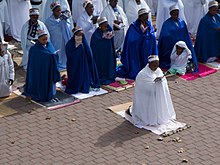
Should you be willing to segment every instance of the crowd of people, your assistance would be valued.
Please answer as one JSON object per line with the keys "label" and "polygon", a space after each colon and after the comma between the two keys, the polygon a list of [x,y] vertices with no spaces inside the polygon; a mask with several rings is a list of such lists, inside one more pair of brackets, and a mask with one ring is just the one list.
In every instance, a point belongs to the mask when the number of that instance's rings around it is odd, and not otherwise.
{"label": "crowd of people", "polygon": [[[216,60],[220,55],[220,16],[218,12],[219,5],[217,1],[209,0],[194,0],[189,2],[188,0],[106,0],[75,0],[71,1],[63,0],[0,0],[0,36],[1,40],[0,63],[1,72],[0,87],[0,97],[8,96],[12,84],[14,79],[14,70],[11,56],[4,41],[4,36],[10,36],[15,40],[21,42],[23,53],[22,62],[22,66],[26,72],[26,82],[24,88],[24,95],[29,96],[33,99],[39,101],[52,101],[56,93],[55,83],[60,81],[60,71],[66,69],[68,77],[66,90],[65,92],[69,94],[74,94],[80,92],[87,93],[91,90],[99,91],[100,85],[107,85],[115,81],[115,77],[127,78],[136,80],[137,86],[135,89],[136,94],[134,100],[139,100],[134,105],[134,109],[139,109],[139,103],[145,96],[139,95],[143,90],[144,83],[159,81],[166,83],[165,79],[159,67],[167,70],[166,74],[179,74],[183,75],[188,72],[198,72],[198,61],[203,62]],[[169,93],[165,95],[163,101],[170,104],[166,106],[172,107],[170,102]],[[169,108],[169,117],[175,118],[175,111]],[[156,25],[152,25],[152,16],[156,17]],[[120,59],[121,65],[117,66],[116,60]],[[158,85],[157,90],[161,87],[165,88],[165,86]],[[151,89],[146,89],[147,92],[152,93]],[[148,78],[144,74],[152,74]],[[149,104],[155,102],[149,100]]]}

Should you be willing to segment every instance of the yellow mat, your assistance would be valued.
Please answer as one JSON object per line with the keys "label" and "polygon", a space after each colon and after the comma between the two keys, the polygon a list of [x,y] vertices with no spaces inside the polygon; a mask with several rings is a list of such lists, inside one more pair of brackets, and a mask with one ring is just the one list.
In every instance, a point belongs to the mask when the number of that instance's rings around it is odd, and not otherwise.
{"label": "yellow mat", "polygon": [[133,102],[129,102],[127,103],[121,104],[114,106],[113,106],[106,108],[114,112],[115,113],[122,111],[124,111],[128,109],[130,105],[131,107],[132,103]]}
{"label": "yellow mat", "polygon": [[3,117],[15,114],[18,112],[14,110],[13,109],[2,104],[0,104],[0,117]]}
{"label": "yellow mat", "polygon": [[6,97],[0,98],[0,102],[1,102],[11,99],[18,97],[15,93],[12,92],[10,96],[8,97]]}

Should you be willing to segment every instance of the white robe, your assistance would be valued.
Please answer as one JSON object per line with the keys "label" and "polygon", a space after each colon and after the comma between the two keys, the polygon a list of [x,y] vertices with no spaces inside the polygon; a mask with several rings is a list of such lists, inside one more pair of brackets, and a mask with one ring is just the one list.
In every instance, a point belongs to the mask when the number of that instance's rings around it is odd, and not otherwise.
{"label": "white robe", "polygon": [[52,11],[50,7],[50,5],[54,2],[59,2],[61,6],[61,10],[63,11],[67,10],[70,11],[70,9],[69,4],[67,0],[46,0],[46,2],[42,11],[42,15],[43,14],[41,19],[43,23],[44,22],[45,22],[48,17],[49,19],[50,15],[51,17]]}
{"label": "white robe", "polygon": [[150,7],[152,15],[155,15],[157,11],[158,4],[158,0],[145,0],[149,7]]}
{"label": "white robe", "polygon": [[163,73],[161,69],[159,67],[155,72],[150,69],[148,63],[138,74],[136,78],[134,93],[133,98],[133,104],[131,110],[132,120],[136,127],[142,128],[147,125],[157,125],[164,124],[172,120],[176,119],[176,114],[174,110],[170,94],[168,87],[167,81],[165,77],[163,77],[161,81],[157,82],[154,81],[156,77],[162,77]]}
{"label": "white robe", "polygon": [[[29,19],[23,26],[21,32],[21,45],[23,52],[22,61],[22,65],[25,70],[27,69],[28,60],[28,56],[30,48],[34,45],[33,44],[29,39],[28,41],[28,33],[27,35],[29,26]],[[39,26],[38,26],[37,30],[43,30],[47,32],[49,36],[49,33],[44,23],[38,20],[38,22]],[[36,40],[37,38],[37,34],[35,38]]]}
{"label": "white robe", "polygon": [[3,41],[4,39],[4,33],[7,33],[9,29],[10,25],[9,18],[8,7],[6,1],[7,0],[2,0],[4,1],[0,2],[0,36]]}
{"label": "white robe", "polygon": [[85,37],[88,43],[90,44],[91,37],[94,32],[98,26],[97,24],[93,24],[92,19],[91,21],[91,16],[90,18],[86,11],[85,10],[79,18],[77,22],[77,26],[83,27],[82,28],[84,32]]}
{"label": "white robe", "polygon": [[192,1],[186,0],[182,0],[184,5],[184,11],[187,22],[187,24],[188,30],[191,34],[196,35],[199,23],[201,19],[208,11],[208,6],[209,0],[190,0]]}
{"label": "white robe", "polygon": [[40,15],[39,16],[39,20],[42,20],[43,16],[43,10],[47,0],[42,0],[42,3],[39,5],[32,5],[32,8],[38,8],[39,10]]}
{"label": "white robe", "polygon": [[[191,51],[190,51],[185,43],[186,42],[181,41],[177,42],[174,46],[170,57],[171,61],[171,65],[170,69],[174,69],[180,71],[178,72],[183,74],[186,73],[186,68],[188,60],[192,58],[192,54]],[[181,55],[177,55],[176,52],[176,45],[180,46],[180,47],[184,48],[184,50]]]}
{"label": "white robe", "polygon": [[29,10],[31,7],[30,1],[28,0],[7,0],[8,4],[9,17],[10,21],[10,32],[13,38],[17,40],[18,41],[20,41],[21,35],[21,31],[22,27],[27,20],[29,20]]}
{"label": "white robe", "polygon": [[185,21],[186,25],[187,23],[184,13],[184,6],[182,2],[182,0],[158,0],[157,16],[156,23],[156,29],[157,27],[156,35],[158,39],[159,37],[163,23],[169,18],[170,18],[170,13],[169,8],[174,5],[177,4],[178,4],[179,8],[179,18],[183,19]]}
{"label": "white robe", "polygon": [[[144,0],[141,0],[141,4],[139,5],[138,6],[135,0],[129,0],[128,3],[128,5],[126,9],[125,8],[125,12],[127,16],[129,25],[136,20],[137,20],[138,16],[138,11],[142,8],[146,8],[144,9],[150,10],[149,6],[147,4]],[[148,16],[148,20],[152,23],[151,13],[150,12]]]}
{"label": "white robe", "polygon": [[[114,42],[116,47],[115,47],[116,49],[120,47],[121,45],[122,47],[122,44],[124,40],[125,35],[129,26],[128,23],[127,17],[124,12],[122,8],[121,7],[117,5],[118,11],[120,13],[124,27],[124,28],[118,31],[114,31],[115,35]],[[101,17],[106,17],[108,21],[108,23],[113,29],[114,20],[117,20],[116,16],[112,7],[108,4],[103,10],[100,16]],[[119,36],[120,34],[120,38]],[[118,46],[119,44],[120,46]],[[125,34],[122,34],[123,33]]]}
{"label": "white robe", "polygon": [[[83,7],[84,0],[72,0],[72,15],[75,22],[77,22],[78,19],[85,9]],[[102,0],[94,0],[92,1],[94,8],[94,10],[93,15],[95,16],[99,16],[101,13],[103,9],[103,4]]]}
{"label": "white robe", "polygon": [[0,97],[10,96],[9,95],[11,91],[11,88],[8,82],[10,78],[11,79],[14,80],[14,66],[11,55],[8,51],[7,54],[5,54],[2,58],[0,55]]}

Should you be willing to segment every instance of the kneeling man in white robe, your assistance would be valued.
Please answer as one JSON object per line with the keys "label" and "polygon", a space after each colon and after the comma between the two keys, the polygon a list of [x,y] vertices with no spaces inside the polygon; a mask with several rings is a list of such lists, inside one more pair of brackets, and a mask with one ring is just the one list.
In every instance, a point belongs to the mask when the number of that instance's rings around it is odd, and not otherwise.
{"label": "kneeling man in white robe", "polygon": [[148,57],[148,63],[138,74],[136,78],[134,94],[133,99],[133,106],[125,112],[132,116],[132,121],[135,126],[142,128],[145,126],[154,126],[168,123],[171,119],[172,120],[176,119],[176,114],[174,110],[170,94],[168,87],[167,81],[162,71],[159,67],[159,60],[158,56],[152,55]]}
{"label": "kneeling man in white robe", "polygon": [[5,44],[0,43],[0,97],[5,97],[10,95],[11,89],[11,85],[13,84],[14,78],[14,67],[11,55],[7,50],[7,45]]}

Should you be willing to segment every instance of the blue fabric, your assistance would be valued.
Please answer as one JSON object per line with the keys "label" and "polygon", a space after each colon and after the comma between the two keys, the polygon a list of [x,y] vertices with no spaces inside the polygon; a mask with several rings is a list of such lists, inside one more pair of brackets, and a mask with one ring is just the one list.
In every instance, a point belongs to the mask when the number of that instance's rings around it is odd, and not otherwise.
{"label": "blue fabric", "polygon": [[[114,45],[114,37],[110,39],[106,39],[102,37],[103,35],[103,33],[98,27],[93,34],[90,43],[93,54],[96,64],[98,71],[99,76],[100,84],[105,85],[107,85],[115,81],[116,71],[116,55]],[[108,24],[108,31],[112,31],[111,27]]]}
{"label": "blue fabric", "polygon": [[169,69],[170,67],[171,62],[170,57],[171,54],[174,46],[176,42],[180,41],[184,41],[192,53],[192,60],[196,67],[195,71],[198,71],[198,64],[195,52],[193,47],[192,42],[190,38],[186,24],[185,24],[184,20],[183,20],[179,18],[177,24],[178,22],[178,26],[172,18],[168,18],[163,24],[161,32],[159,37],[158,46],[160,63],[160,67]]}
{"label": "blue fabric", "polygon": [[121,55],[121,62],[123,65],[118,67],[117,70],[117,76],[122,77],[130,78],[131,79],[135,79],[140,70],[144,68],[146,65],[148,61],[148,56],[151,55],[157,55],[158,51],[156,43],[156,39],[153,27],[149,21],[146,22],[149,27],[146,32],[146,33],[143,32],[140,27],[141,23],[139,20],[137,20],[131,24],[127,32],[124,43],[123,51]]}
{"label": "blue fabric", "polygon": [[45,24],[50,34],[50,39],[56,51],[59,50],[61,50],[58,52],[59,58],[59,70],[65,69],[66,67],[66,61],[67,63],[66,56],[65,47],[66,43],[70,40],[72,36],[72,31],[71,33],[72,27],[71,22],[68,18],[67,20],[55,19],[54,15],[53,14],[46,20]]}
{"label": "blue fabric", "polygon": [[214,15],[216,22],[215,22],[212,17],[208,12],[201,20],[199,24],[195,45],[195,50],[198,60],[198,61],[205,62],[211,57],[216,57],[220,56],[220,30],[215,29],[217,28],[220,28],[220,15],[218,14]]}
{"label": "blue fabric", "polygon": [[29,52],[29,57],[27,71],[25,89],[24,93],[26,96],[30,96],[33,100],[40,101],[44,102],[49,101],[55,96],[56,92],[56,88],[55,83],[59,81],[60,81],[60,74],[58,68],[58,55],[52,53],[55,51],[51,43],[49,41],[48,43],[46,47],[45,47],[41,44],[38,42],[33,46],[32,46]]}
{"label": "blue fabric", "polygon": [[68,78],[66,90],[66,93],[73,94],[75,94],[79,92],[85,93],[89,93],[90,87],[95,88],[99,88],[100,86],[99,82],[98,73],[91,49],[88,44],[85,38],[86,37],[83,37],[82,44],[77,47],[75,45],[75,37],[72,37],[70,41],[68,42],[66,46],[67,64],[67,70]]}

